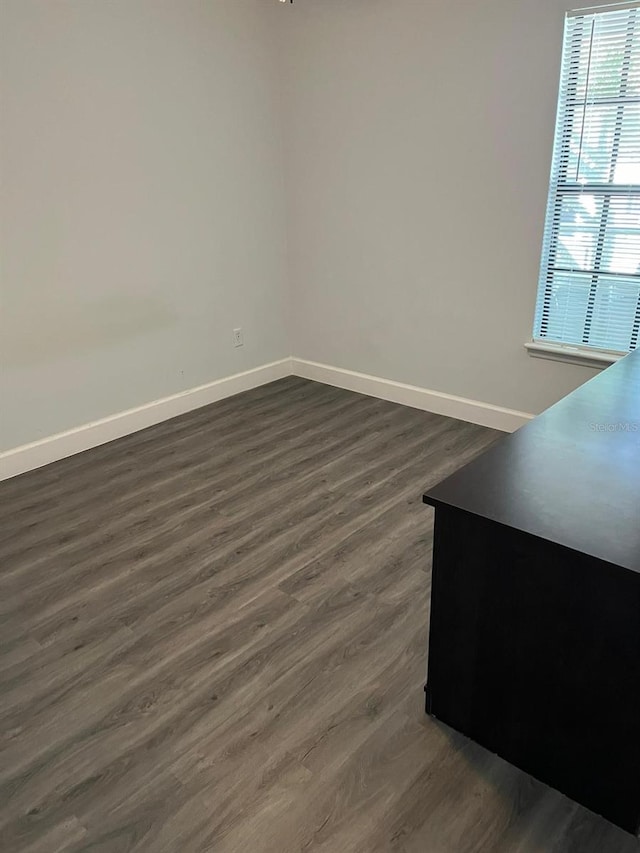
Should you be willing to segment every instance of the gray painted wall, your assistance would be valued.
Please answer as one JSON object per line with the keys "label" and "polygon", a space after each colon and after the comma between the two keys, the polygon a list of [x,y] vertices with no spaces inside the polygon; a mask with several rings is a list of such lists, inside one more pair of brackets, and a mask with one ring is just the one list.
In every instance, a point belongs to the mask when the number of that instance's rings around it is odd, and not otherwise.
{"label": "gray painted wall", "polygon": [[[296,0],[294,7],[268,0],[6,0],[0,7],[0,78],[3,122],[2,149],[0,320],[0,449],[10,448],[291,354],[305,358],[520,410],[538,412],[594,374],[589,369],[528,358],[522,345],[530,336],[549,172],[565,0],[461,0],[454,4],[413,0]],[[243,326],[246,346],[234,350],[230,335],[235,326]]]}
{"label": "gray painted wall", "polygon": [[[0,62],[2,129],[0,328],[0,449],[7,449],[291,354],[284,307],[287,300],[279,77],[269,4],[262,0],[4,0],[0,6]],[[239,350],[232,347],[232,329],[244,328],[245,346]]]}
{"label": "gray painted wall", "polygon": [[564,19],[569,3],[561,0],[459,0],[455,3],[409,0],[297,0],[290,14],[285,74],[287,178],[294,351],[296,356],[536,414],[595,374],[590,369],[529,358],[522,346],[531,334],[552,149]]}

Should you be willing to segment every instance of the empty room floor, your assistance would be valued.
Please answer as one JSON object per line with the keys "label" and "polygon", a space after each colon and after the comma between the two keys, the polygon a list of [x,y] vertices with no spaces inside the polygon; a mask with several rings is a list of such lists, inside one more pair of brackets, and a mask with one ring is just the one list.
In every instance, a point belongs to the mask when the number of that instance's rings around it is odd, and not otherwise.
{"label": "empty room floor", "polygon": [[15,853],[148,851],[152,853],[325,851],[329,853],[540,853],[638,853],[638,844],[630,837],[423,714],[433,514],[421,501],[422,492],[496,441],[497,432],[292,377],[218,403],[0,485],[0,850]]}

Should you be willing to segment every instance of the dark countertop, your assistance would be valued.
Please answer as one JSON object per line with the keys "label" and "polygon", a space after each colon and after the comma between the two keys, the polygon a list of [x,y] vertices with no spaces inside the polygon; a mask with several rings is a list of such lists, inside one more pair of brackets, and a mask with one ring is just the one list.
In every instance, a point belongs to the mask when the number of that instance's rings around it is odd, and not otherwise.
{"label": "dark countertop", "polygon": [[452,506],[640,573],[640,351],[636,351],[605,370],[519,430],[501,440],[487,452],[427,492],[423,501],[432,506]]}

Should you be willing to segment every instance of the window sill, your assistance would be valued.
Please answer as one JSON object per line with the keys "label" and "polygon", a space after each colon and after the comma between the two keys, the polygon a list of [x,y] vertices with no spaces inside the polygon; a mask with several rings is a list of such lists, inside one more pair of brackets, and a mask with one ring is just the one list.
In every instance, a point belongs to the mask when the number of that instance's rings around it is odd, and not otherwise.
{"label": "window sill", "polygon": [[572,346],[553,343],[545,343],[538,341],[531,341],[524,345],[531,357],[553,360],[594,368],[604,369],[624,357],[626,353],[601,350],[594,350]]}

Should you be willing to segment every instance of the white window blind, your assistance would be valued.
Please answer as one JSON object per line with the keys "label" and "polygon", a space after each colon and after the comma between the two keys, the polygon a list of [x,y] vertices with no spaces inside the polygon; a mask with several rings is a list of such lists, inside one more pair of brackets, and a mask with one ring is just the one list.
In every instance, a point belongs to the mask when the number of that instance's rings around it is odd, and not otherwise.
{"label": "white window blind", "polygon": [[533,340],[625,353],[638,347],[640,332],[640,8],[640,3],[571,13],[566,20],[560,92],[553,160]]}

